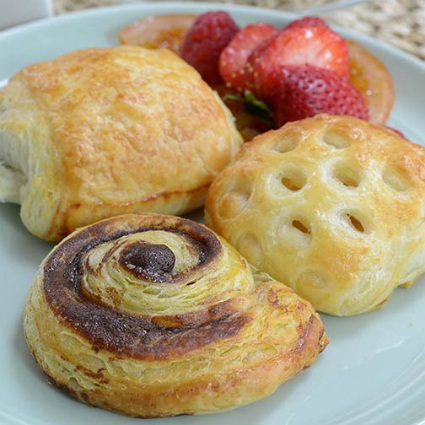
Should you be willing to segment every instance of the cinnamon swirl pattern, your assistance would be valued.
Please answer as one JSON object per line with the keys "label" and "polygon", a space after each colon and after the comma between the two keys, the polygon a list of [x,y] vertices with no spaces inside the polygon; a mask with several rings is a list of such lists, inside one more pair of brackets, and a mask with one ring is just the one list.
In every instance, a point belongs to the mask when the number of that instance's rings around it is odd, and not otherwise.
{"label": "cinnamon swirl pattern", "polygon": [[31,288],[26,307],[24,325],[27,343],[38,364],[51,381],[81,401],[95,406],[138,417],[153,417],[210,413],[247,404],[270,394],[282,383],[312,364],[327,343],[322,322],[310,304],[295,294],[292,289],[251,268],[235,249],[203,225],[183,218],[153,214],[120,216],[102,221],[74,232],[57,246],[42,263]]}

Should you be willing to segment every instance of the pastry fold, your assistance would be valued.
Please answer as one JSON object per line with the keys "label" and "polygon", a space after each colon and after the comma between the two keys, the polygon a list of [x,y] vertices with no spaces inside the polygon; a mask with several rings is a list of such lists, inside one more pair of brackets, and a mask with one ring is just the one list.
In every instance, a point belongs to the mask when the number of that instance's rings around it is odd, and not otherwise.
{"label": "pastry fold", "polygon": [[242,148],[235,163],[223,171],[211,186],[206,203],[206,224],[235,246],[250,263],[291,287],[301,296],[309,300],[317,310],[337,316],[348,316],[380,308],[389,298],[395,287],[413,285],[425,270],[425,148],[402,139],[389,129],[350,117],[320,115],[316,117],[288,124],[277,130],[260,135]]}
{"label": "pastry fold", "polygon": [[59,387],[85,403],[136,417],[153,417],[208,413],[235,408],[269,395],[282,383],[312,364],[327,343],[322,322],[310,303],[297,296],[293,290],[250,267],[237,251],[205,226],[183,218],[153,214],[121,216],[105,220],[77,231],[65,239],[49,254],[40,267],[31,288],[25,311],[24,327],[27,343],[40,368]]}
{"label": "pastry fold", "polygon": [[217,94],[204,82],[196,71],[176,55],[166,49],[150,50],[135,46],[121,46],[113,48],[92,48],[75,51],[52,60],[30,65],[12,77],[6,87],[0,90],[0,201],[21,203],[21,218],[26,227],[38,237],[53,241],[58,241],[77,228],[108,217],[126,213],[155,212],[180,215],[202,206],[207,189],[212,180],[232,159],[243,141],[234,124],[234,119]]}

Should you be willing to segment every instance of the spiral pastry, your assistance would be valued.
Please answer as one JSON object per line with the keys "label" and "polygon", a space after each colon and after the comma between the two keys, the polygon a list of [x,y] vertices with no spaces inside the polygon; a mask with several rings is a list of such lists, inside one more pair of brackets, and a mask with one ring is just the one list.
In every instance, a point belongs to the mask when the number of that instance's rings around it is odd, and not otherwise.
{"label": "spiral pastry", "polygon": [[54,248],[41,265],[31,288],[25,311],[24,327],[27,343],[39,366],[53,383],[85,403],[136,417],[153,417],[208,413],[237,407],[269,395],[282,383],[313,363],[327,343],[322,322],[310,304],[299,297],[292,290],[263,273],[253,271],[236,250],[201,224],[183,218],[153,214],[127,215],[105,220],[76,231]]}

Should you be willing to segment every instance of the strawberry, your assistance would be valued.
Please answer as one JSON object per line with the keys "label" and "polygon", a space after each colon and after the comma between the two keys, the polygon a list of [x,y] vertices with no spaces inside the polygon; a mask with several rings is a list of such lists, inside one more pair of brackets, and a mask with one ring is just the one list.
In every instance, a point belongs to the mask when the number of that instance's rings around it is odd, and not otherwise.
{"label": "strawberry", "polygon": [[267,81],[271,75],[279,71],[283,66],[301,66],[308,65],[326,69],[334,72],[344,77],[349,77],[349,53],[346,41],[339,35],[327,27],[318,26],[314,27],[295,27],[284,29],[274,38],[257,58],[254,67],[253,74],[256,88],[261,92],[263,86],[268,85]]}
{"label": "strawberry", "polygon": [[349,115],[368,120],[368,112],[363,96],[351,83],[349,79],[341,76],[333,71],[308,65],[300,66],[288,66],[282,67],[278,73],[273,76],[275,93],[270,105],[274,113],[275,124],[278,128],[287,122],[306,118],[321,113],[327,113],[335,115]]}
{"label": "strawberry", "polygon": [[367,49],[358,43],[352,40],[347,40],[347,44],[349,48],[350,60],[350,80],[362,93],[366,100],[370,117],[370,122],[377,124],[385,124],[389,116],[393,106],[394,98],[394,86],[391,74],[386,66],[380,59]]}
{"label": "strawberry", "polygon": [[299,27],[323,27],[328,28],[328,26],[326,22],[321,18],[316,16],[305,16],[305,17],[294,20],[288,24],[285,28],[286,29],[294,28]]}
{"label": "strawberry", "polygon": [[246,26],[238,32],[228,45],[223,50],[220,56],[219,65],[219,69],[221,76],[226,83],[236,90],[243,92],[246,87],[246,82],[249,77],[248,71],[245,67],[248,58],[252,51],[261,43],[265,40],[277,34],[278,30],[274,27],[266,23],[254,23]]}
{"label": "strawberry", "polygon": [[232,39],[239,30],[239,28],[228,13],[223,11],[206,12],[198,17],[185,35],[181,48],[181,57],[198,71],[206,82],[211,85],[217,84],[222,81],[218,68],[219,57],[222,51]]}

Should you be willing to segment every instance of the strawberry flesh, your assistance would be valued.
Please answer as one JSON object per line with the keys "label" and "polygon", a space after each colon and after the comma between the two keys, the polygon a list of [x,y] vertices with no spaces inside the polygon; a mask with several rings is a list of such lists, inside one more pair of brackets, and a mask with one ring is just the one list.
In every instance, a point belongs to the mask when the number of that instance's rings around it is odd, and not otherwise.
{"label": "strawberry flesh", "polygon": [[264,87],[267,90],[267,79],[263,78],[258,74],[259,66],[262,56],[272,41],[276,38],[279,33],[278,33],[264,40],[253,49],[246,62],[245,67],[245,72],[246,80],[245,84],[246,88],[253,92],[258,98],[267,98],[268,93],[263,91]]}
{"label": "strawberry flesh", "polygon": [[254,49],[265,40],[277,34],[278,30],[274,27],[266,23],[257,23],[248,25],[239,31],[230,42],[223,50],[220,56],[219,65],[219,71],[224,81],[231,87],[238,91],[243,92],[247,87],[247,83],[250,78],[249,73],[249,68],[245,67],[247,60]]}
{"label": "strawberry flesh", "polygon": [[346,41],[339,35],[330,29],[325,27],[306,27],[296,27],[282,30],[268,45],[256,59],[256,63],[253,70],[256,87],[263,87],[269,84],[267,82],[271,75],[279,71],[283,66],[302,66],[309,65],[332,71],[342,76],[348,78],[349,74],[349,53]]}

